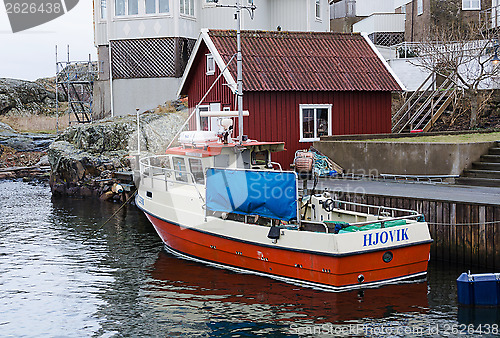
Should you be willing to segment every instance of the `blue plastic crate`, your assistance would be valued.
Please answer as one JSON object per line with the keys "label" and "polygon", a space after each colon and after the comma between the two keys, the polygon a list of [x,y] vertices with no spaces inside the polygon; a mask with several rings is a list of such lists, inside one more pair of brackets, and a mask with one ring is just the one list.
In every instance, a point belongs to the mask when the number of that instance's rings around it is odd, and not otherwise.
{"label": "blue plastic crate", "polygon": [[462,273],[457,280],[457,284],[458,302],[467,305],[475,305],[498,306],[500,305],[500,273],[474,274],[466,273]]}

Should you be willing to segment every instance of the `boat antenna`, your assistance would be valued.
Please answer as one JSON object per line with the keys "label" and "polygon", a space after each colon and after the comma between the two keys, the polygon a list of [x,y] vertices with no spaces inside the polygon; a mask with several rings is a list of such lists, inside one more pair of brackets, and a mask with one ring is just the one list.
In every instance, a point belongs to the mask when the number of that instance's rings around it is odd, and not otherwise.
{"label": "boat antenna", "polygon": [[240,0],[236,0],[236,5],[230,5],[216,4],[217,7],[235,8],[236,12],[235,16],[237,21],[237,91],[238,121],[238,125],[239,135],[238,137],[240,145],[242,144],[243,140],[243,88],[242,63],[241,40],[241,13],[242,9],[246,9],[249,13],[252,20],[254,16],[254,12],[256,8],[252,0],[249,5],[242,5]]}

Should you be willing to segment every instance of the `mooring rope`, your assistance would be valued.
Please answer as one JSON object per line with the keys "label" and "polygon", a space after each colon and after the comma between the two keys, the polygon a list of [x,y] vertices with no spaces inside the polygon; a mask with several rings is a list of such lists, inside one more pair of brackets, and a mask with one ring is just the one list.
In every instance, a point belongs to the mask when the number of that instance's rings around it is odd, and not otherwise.
{"label": "mooring rope", "polygon": [[81,244],[83,244],[88,240],[96,233],[101,229],[113,218],[114,218],[119,211],[134,197],[137,192],[137,188],[130,197],[117,209],[113,215],[108,218],[104,223],[90,234],[86,239],[81,242]]}

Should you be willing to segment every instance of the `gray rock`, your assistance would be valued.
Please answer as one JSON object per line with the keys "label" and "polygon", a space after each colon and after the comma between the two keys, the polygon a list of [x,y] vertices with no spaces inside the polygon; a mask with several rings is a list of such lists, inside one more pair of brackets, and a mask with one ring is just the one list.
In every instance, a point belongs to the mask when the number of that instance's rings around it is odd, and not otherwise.
{"label": "gray rock", "polygon": [[42,81],[34,82],[14,79],[0,78],[0,114],[5,115],[27,115],[35,113],[46,113],[50,108],[54,108],[56,102],[55,87],[51,87],[48,81],[44,82]]}
{"label": "gray rock", "polygon": [[[84,190],[88,196],[88,191],[77,188],[81,186],[96,191],[100,186],[95,181],[107,177],[114,171],[130,170],[129,153],[137,151],[137,125],[135,116],[128,116],[111,119],[96,123],[73,126],[67,129],[51,144],[48,150],[48,158],[52,169],[50,183],[53,194],[77,194],[81,195]],[[145,113],[140,116],[140,140],[142,153],[164,153],[167,145],[177,132],[184,122],[185,118],[175,113],[160,114],[156,113]]]}

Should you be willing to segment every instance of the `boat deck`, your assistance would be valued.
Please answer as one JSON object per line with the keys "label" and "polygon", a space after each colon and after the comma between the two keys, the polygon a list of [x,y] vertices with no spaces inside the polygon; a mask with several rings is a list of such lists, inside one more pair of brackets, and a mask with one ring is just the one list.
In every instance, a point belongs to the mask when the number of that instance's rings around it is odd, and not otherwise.
{"label": "boat deck", "polygon": [[[316,188],[318,190],[323,190],[326,188],[330,191],[336,191],[348,193],[362,193],[370,195],[376,195],[394,197],[401,197],[442,201],[462,202],[480,204],[500,205],[500,188],[492,187],[466,186],[435,184],[405,183],[365,180],[352,180],[342,179],[320,178]],[[308,181],[308,188],[312,188],[314,182]]]}

